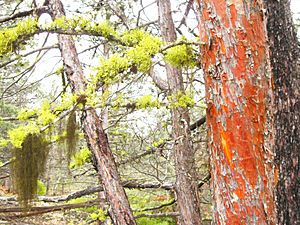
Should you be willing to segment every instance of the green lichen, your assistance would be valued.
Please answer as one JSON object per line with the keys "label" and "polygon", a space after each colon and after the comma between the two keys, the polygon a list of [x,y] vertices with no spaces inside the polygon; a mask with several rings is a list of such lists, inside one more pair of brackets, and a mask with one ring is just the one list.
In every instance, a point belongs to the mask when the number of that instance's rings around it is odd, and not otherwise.
{"label": "green lichen", "polygon": [[76,168],[84,165],[85,163],[90,162],[91,158],[91,151],[86,147],[84,148],[83,148],[73,156],[69,166],[71,168]]}
{"label": "green lichen", "polygon": [[32,123],[27,124],[29,125],[20,126],[16,128],[9,131],[8,130],[8,134],[10,141],[10,143],[16,148],[21,148],[22,145],[28,134],[38,134],[39,132],[39,128],[36,124]]}
{"label": "green lichen", "polygon": [[30,17],[30,18],[17,22],[16,26],[9,28],[2,29],[0,32],[0,57],[4,57],[3,56],[12,52],[16,50],[17,46],[22,45],[23,41],[25,41],[26,40],[36,32],[38,28],[38,23],[37,19],[33,18]]}
{"label": "green lichen", "polygon": [[39,108],[37,115],[38,113],[37,123],[44,126],[49,124],[53,122],[55,120],[56,116],[51,109],[51,107],[50,103],[46,100],[44,100],[40,109]]}
{"label": "green lichen", "polygon": [[187,94],[180,92],[178,92],[168,97],[169,103],[170,108],[189,108],[194,106],[195,104],[195,102],[191,95],[187,93]]}
{"label": "green lichen", "polygon": [[121,39],[122,43],[123,43],[128,46],[134,46],[140,43],[143,39],[145,35],[145,31],[138,29],[132,29],[134,30],[127,31],[122,34]]}
{"label": "green lichen", "polygon": [[149,107],[152,108],[159,108],[160,106],[160,105],[159,101],[155,100],[153,100],[153,96],[149,95],[144,95],[146,96],[143,96],[137,99],[136,104],[137,108],[140,109],[145,109]]}
{"label": "green lichen", "polygon": [[166,53],[164,57],[165,61],[169,63],[171,65],[178,68],[194,68],[197,64],[197,55],[195,54],[193,49],[191,45],[187,44],[180,44],[166,50]]}
{"label": "green lichen", "polygon": [[24,121],[25,121],[32,117],[36,115],[37,111],[37,109],[30,110],[28,109],[22,109],[18,114],[17,118],[19,119],[17,120]]}
{"label": "green lichen", "polygon": [[127,50],[126,55],[131,63],[132,65],[136,65],[138,70],[143,73],[145,73],[149,71],[151,67],[152,61],[152,57],[158,53],[161,47],[162,43],[160,39],[149,34],[145,33],[142,39],[139,41],[137,45]]}
{"label": "green lichen", "polygon": [[122,56],[121,55],[116,53],[117,54],[110,55],[112,56],[107,59],[103,58],[100,59],[100,63],[98,67],[96,68],[97,74],[93,79],[93,83],[98,83],[96,82],[101,81],[106,84],[110,84],[115,82],[119,79],[118,74],[119,74],[127,70],[129,66],[129,62],[127,58]]}
{"label": "green lichen", "polygon": [[10,141],[5,139],[0,139],[0,147],[7,147],[9,145]]}
{"label": "green lichen", "polygon": [[45,30],[59,30],[72,31],[92,34],[93,35],[98,35],[103,37],[108,38],[114,37],[117,41],[117,38],[118,34],[117,33],[111,25],[109,21],[105,21],[98,23],[94,21],[86,19],[82,17],[79,17],[68,19],[65,17],[61,17],[56,19],[52,22],[48,24],[47,24],[42,28]]}
{"label": "green lichen", "polygon": [[47,189],[46,185],[40,180],[37,180],[37,195],[42,196],[46,195]]}
{"label": "green lichen", "polygon": [[96,211],[98,212],[91,213],[90,216],[92,220],[105,221],[106,219],[106,215],[102,208],[100,208]]}

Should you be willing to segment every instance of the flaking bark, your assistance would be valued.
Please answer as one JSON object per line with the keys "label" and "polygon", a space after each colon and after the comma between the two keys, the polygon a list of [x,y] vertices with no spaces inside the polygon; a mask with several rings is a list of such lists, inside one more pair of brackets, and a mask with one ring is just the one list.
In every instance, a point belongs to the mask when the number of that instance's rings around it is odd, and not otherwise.
{"label": "flaking bark", "polygon": [[213,212],[214,224],[242,224],[246,225],[261,224],[276,224],[275,204],[273,193],[276,174],[273,167],[272,138],[272,123],[267,115],[272,101],[272,91],[265,23],[261,1],[245,0],[198,0],[200,15],[200,41],[207,44],[201,48],[201,60],[205,71],[207,111],[208,145],[211,163],[213,202]]}

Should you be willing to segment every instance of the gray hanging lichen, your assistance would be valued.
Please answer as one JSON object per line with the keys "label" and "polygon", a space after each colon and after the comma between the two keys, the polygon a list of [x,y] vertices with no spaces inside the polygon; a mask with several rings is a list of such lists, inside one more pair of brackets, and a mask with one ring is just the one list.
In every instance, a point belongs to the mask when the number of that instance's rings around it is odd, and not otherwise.
{"label": "gray hanging lichen", "polygon": [[76,114],[74,110],[73,110],[69,115],[66,126],[66,137],[65,141],[67,149],[67,157],[69,162],[71,158],[75,153],[76,151],[76,145],[78,140],[78,136],[76,132],[77,127],[76,120]]}
{"label": "gray hanging lichen", "polygon": [[42,175],[45,169],[46,160],[49,152],[48,145],[44,138],[39,134],[33,134],[29,133],[26,137],[22,144],[22,148],[16,148],[12,149],[13,161],[11,165],[12,167],[12,175],[14,188],[18,195],[18,200],[24,208],[30,208],[30,203],[35,196],[37,191],[37,182],[38,178]]}

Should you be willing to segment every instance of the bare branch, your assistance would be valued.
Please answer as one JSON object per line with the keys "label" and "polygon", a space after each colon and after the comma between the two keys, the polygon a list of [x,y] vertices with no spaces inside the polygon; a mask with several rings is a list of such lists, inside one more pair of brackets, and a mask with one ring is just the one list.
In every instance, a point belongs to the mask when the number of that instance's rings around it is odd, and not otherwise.
{"label": "bare branch", "polygon": [[133,210],[136,212],[140,212],[147,211],[156,210],[172,205],[176,202],[176,199],[173,199],[173,200],[169,202],[158,206],[147,208],[140,209],[138,210]]}
{"label": "bare branch", "polygon": [[163,217],[176,217],[180,215],[178,212],[168,212],[166,213],[149,214],[140,214],[134,217],[137,218],[146,217],[150,218]]}
{"label": "bare branch", "polygon": [[0,23],[8,22],[8,21],[23,17],[24,17],[35,14],[37,15],[41,15],[43,13],[47,12],[48,7],[44,6],[43,7],[32,9],[25,11],[19,12],[12,15],[0,18]]}
{"label": "bare branch", "polygon": [[81,203],[68,204],[53,206],[32,207],[30,207],[28,212],[24,212],[24,208],[19,207],[7,208],[0,208],[0,213],[13,213],[13,214],[6,216],[0,216],[0,219],[4,220],[8,220],[21,218],[33,216],[56,211],[67,210],[78,208],[81,208],[93,206],[99,204],[99,200],[91,200],[93,201],[89,201]]}

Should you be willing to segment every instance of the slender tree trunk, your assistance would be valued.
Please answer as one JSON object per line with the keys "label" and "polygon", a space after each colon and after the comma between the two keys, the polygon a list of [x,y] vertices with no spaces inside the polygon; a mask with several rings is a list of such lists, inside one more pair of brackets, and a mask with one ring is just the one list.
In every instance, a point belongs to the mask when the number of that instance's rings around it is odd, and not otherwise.
{"label": "slender tree trunk", "polygon": [[273,1],[265,1],[268,13],[267,27],[271,54],[271,63],[274,76],[275,92],[275,129],[276,133],[275,144],[275,161],[279,170],[279,179],[276,191],[276,197],[278,224],[292,225],[300,223],[300,134],[300,53],[299,44],[296,32],[293,26],[289,0]]}
{"label": "slender tree trunk", "polygon": [[[202,224],[200,210],[200,204],[197,185],[195,178],[194,159],[194,153],[191,141],[189,125],[190,121],[189,113],[187,108],[178,108],[180,107],[171,109],[173,130],[173,138],[178,142],[174,145],[175,159],[176,181],[176,186],[177,202],[180,214],[178,223],[184,225],[195,225]],[[169,0],[158,0],[159,16],[159,20],[160,28],[163,40],[166,43],[176,41],[176,34],[171,13],[171,6]],[[166,64],[166,69],[168,81],[169,95],[175,95],[179,93],[185,94],[182,74],[180,69],[178,69]]]}
{"label": "slender tree trunk", "polygon": [[[82,118],[82,122],[87,142],[93,154],[100,178],[102,182],[106,197],[111,207],[110,215],[115,225],[132,225],[136,224],[125,192],[120,182],[119,176],[112,152],[109,147],[107,137],[103,129],[101,121],[97,115],[95,109],[83,111],[84,117]],[[71,36],[65,35],[58,35],[59,46],[63,59],[65,71],[73,92],[79,96],[85,91],[86,85],[82,68],[80,64],[74,42]],[[65,16],[63,6],[60,0],[49,0],[49,5],[51,9],[51,14],[53,19]]]}
{"label": "slender tree trunk", "polygon": [[271,76],[269,62],[265,23],[261,1],[249,0],[198,0],[200,11],[200,39],[202,43],[206,43],[202,48],[201,58],[205,72],[206,82],[206,87],[208,142],[211,164],[214,224],[250,224],[275,224],[276,218],[273,191],[275,184],[275,173],[273,168],[272,139],[272,122],[267,113],[272,102]]}

